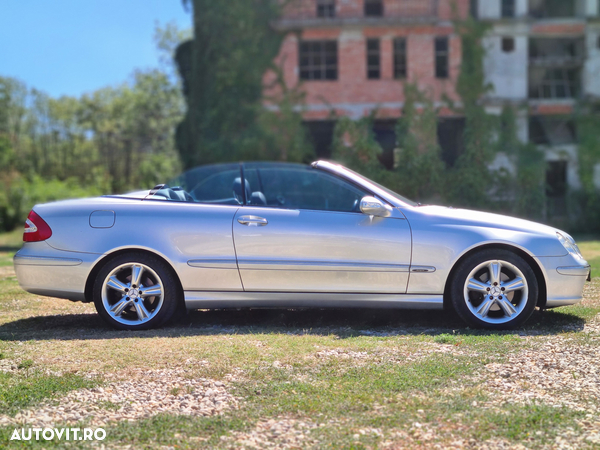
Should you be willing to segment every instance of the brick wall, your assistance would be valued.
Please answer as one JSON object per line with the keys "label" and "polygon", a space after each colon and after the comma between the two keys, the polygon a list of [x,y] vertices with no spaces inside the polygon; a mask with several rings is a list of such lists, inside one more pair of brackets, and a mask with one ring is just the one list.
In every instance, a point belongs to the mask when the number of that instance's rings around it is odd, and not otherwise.
{"label": "brick wall", "polygon": [[[283,70],[285,81],[288,87],[298,86],[306,95],[305,101],[306,107],[305,118],[310,119],[326,119],[330,113],[330,105],[340,114],[356,117],[369,114],[378,104],[380,117],[398,117],[404,100],[403,85],[405,81],[418,83],[421,88],[429,91],[435,100],[441,100],[443,94],[456,99],[455,86],[460,67],[461,55],[460,38],[455,35],[452,24],[449,20],[456,11],[464,15],[468,8],[468,0],[438,0],[439,19],[428,24],[418,23],[404,23],[392,26],[383,22],[379,24],[373,23],[305,28],[297,33],[289,33],[283,43],[279,54],[275,61]],[[338,44],[338,79],[329,81],[321,80],[299,80],[298,59],[299,40],[336,40]],[[439,79],[435,77],[434,39],[438,36],[449,36],[449,79]],[[393,67],[393,40],[397,37],[407,37],[407,80],[394,80]],[[366,58],[366,38],[380,38],[381,79],[367,79]],[[429,8],[428,0],[385,0],[384,6],[385,16],[409,10],[415,13]],[[336,0],[337,17],[344,16],[363,17],[363,0]],[[295,14],[314,14],[316,10],[316,0],[301,0],[293,5],[295,9],[287,11],[286,18],[293,18]],[[274,74],[265,74],[266,86],[273,80]],[[277,91],[270,88],[266,94],[276,95]],[[452,4],[458,5],[454,10]]]}
{"label": "brick wall", "polygon": [[[438,12],[438,17],[443,20],[449,20],[453,17],[452,4],[455,3],[451,0],[383,0],[383,5],[386,17],[420,17],[429,16]],[[316,18],[316,0],[295,0],[286,5],[284,14],[284,18],[289,19],[301,19]],[[363,16],[364,6],[364,0],[336,0],[336,17],[341,18],[358,18]],[[462,13],[466,12],[465,3],[468,8],[468,4],[460,0],[457,2],[458,10]]]}

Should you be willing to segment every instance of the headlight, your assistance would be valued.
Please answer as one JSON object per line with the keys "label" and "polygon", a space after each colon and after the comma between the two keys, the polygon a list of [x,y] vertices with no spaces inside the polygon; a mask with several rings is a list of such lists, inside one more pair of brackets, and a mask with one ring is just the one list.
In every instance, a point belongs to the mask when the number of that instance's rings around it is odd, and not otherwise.
{"label": "headlight", "polygon": [[580,258],[583,258],[579,249],[573,238],[567,234],[564,235],[558,232],[556,234],[558,239],[565,249],[570,253]]}

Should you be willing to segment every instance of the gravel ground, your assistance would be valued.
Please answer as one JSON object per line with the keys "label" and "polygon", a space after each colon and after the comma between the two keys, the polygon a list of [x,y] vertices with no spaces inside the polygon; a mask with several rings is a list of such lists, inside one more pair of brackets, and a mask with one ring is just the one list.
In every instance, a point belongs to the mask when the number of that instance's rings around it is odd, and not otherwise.
{"label": "gravel ground", "polygon": [[311,431],[319,426],[311,421],[305,421],[288,418],[277,418],[279,419],[262,420],[249,432],[242,433],[242,432],[233,433],[229,436],[223,436],[222,440],[227,443],[229,448],[238,449],[261,449],[265,448],[274,449],[295,449],[318,446],[319,441],[310,436]]}
{"label": "gravel ground", "polygon": [[110,422],[126,420],[131,421],[149,417],[162,413],[201,416],[210,416],[220,414],[229,409],[237,409],[238,399],[228,393],[226,383],[200,378],[190,378],[190,374],[182,370],[163,370],[143,371],[131,372],[126,381],[113,382],[103,387],[76,390],[61,398],[59,402],[48,401],[38,407],[20,412],[14,417],[0,415],[0,426],[12,425],[32,427],[37,426],[44,427],[59,424],[71,424],[82,421],[94,426],[103,426]]}
{"label": "gravel ground", "polygon": [[509,357],[508,363],[500,364],[493,363],[485,366],[489,374],[485,375],[486,381],[480,385],[486,391],[495,393],[494,398],[489,404],[502,405],[509,403],[528,404],[541,402],[551,406],[564,407],[596,414],[598,409],[595,403],[600,397],[600,347],[587,345],[569,345],[568,340],[560,339],[553,339],[533,348],[521,351]]}

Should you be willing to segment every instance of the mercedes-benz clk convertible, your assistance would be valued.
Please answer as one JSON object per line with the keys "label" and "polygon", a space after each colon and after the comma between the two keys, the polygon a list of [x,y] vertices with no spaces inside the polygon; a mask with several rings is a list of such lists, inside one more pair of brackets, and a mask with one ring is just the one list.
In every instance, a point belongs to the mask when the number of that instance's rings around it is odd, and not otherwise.
{"label": "mercedes-benz clk convertible", "polygon": [[282,163],[243,163],[203,166],[186,172],[169,185],[159,185],[149,191],[36,205],[26,220],[23,248],[13,257],[19,284],[30,293],[93,303],[101,316],[115,328],[135,330],[162,326],[178,309],[362,307],[432,309],[451,308],[471,326],[497,329],[521,326],[536,308],[552,308],[579,302],[590,268],[570,235],[548,226],[505,216],[445,207],[419,205],[340,165],[318,160],[310,166]]}

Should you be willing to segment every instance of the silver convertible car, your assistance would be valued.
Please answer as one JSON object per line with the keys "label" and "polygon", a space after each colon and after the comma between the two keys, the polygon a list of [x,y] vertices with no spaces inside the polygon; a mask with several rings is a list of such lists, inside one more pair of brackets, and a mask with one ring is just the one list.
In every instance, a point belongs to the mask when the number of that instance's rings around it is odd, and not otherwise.
{"label": "silver convertible car", "polygon": [[438,206],[421,206],[340,165],[318,160],[310,166],[281,163],[243,163],[203,166],[186,172],[168,186],[160,185],[149,191],[37,205],[28,216],[24,232],[24,246],[13,258],[20,286],[35,294],[95,303],[98,313],[114,327],[133,330],[157,327],[169,320],[177,309],[250,308],[360,307],[453,309],[471,326],[498,329],[522,325],[536,308],[550,308],[578,303],[591,270],[571,236],[551,227],[506,216]]}

